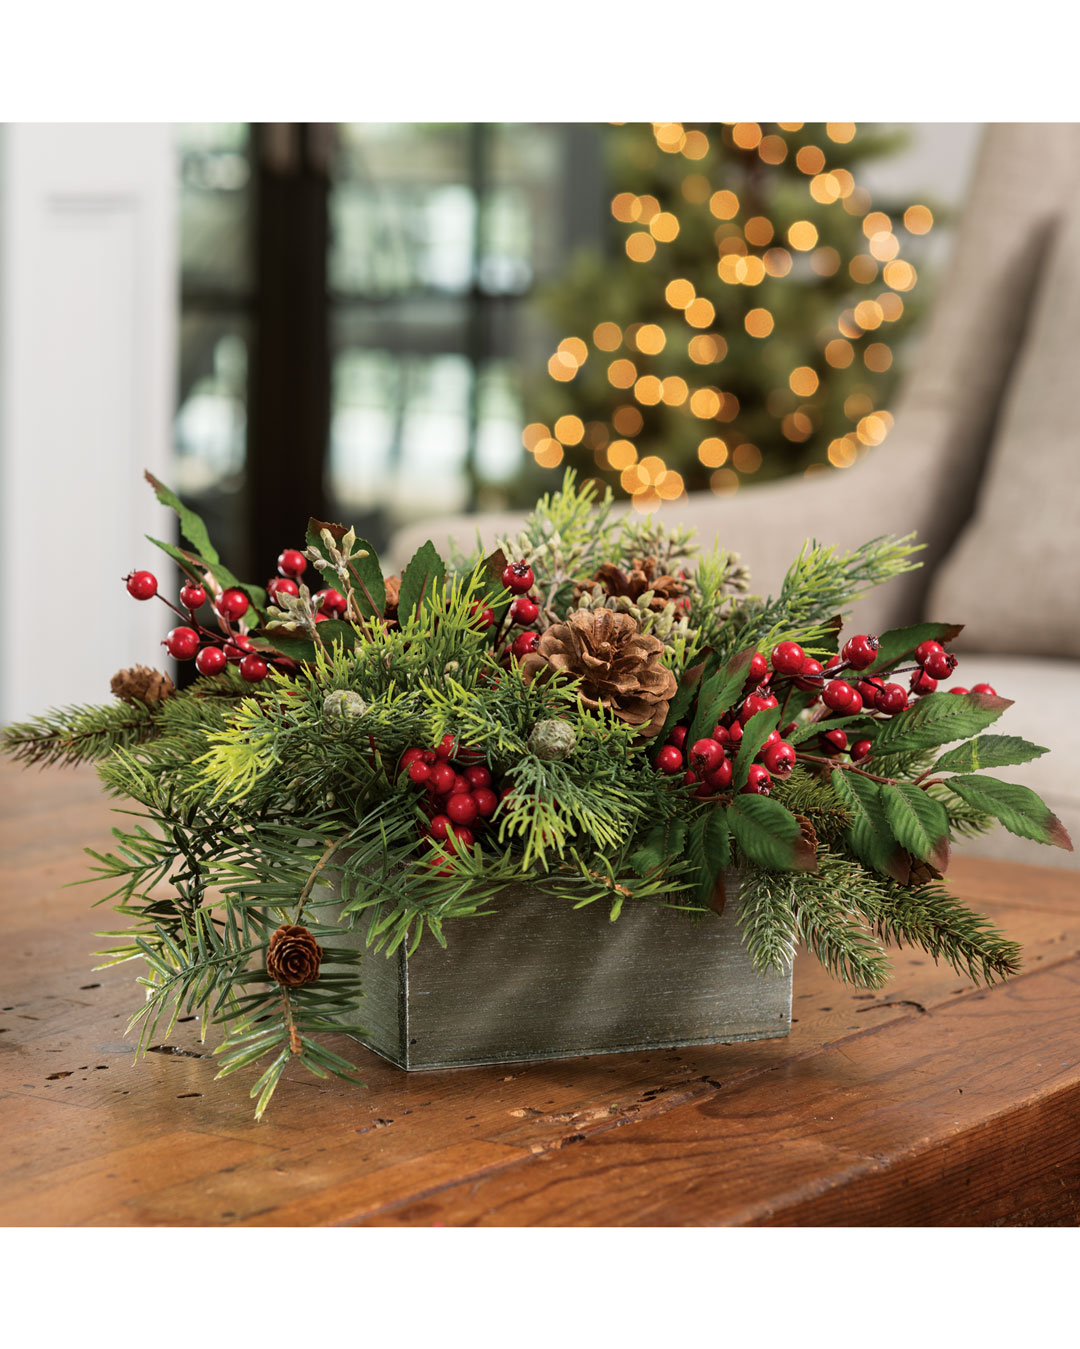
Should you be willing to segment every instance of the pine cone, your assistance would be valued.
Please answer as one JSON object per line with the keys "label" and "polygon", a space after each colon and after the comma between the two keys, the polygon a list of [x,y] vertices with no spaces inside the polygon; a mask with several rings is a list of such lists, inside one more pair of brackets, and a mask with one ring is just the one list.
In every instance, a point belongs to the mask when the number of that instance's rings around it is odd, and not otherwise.
{"label": "pine cone", "polygon": [[660,613],[670,601],[679,601],[687,595],[688,587],[685,581],[667,574],[658,574],[658,561],[654,556],[642,559],[633,559],[630,571],[626,572],[613,564],[605,563],[596,572],[591,582],[575,586],[574,597],[575,603],[585,594],[591,594],[596,585],[600,585],[608,596],[616,598],[625,596],[636,604],[642,595],[651,590],[653,596],[648,607],[655,612]]}
{"label": "pine cone", "polygon": [[583,703],[594,710],[602,707],[630,725],[638,727],[643,737],[658,735],[666,719],[669,703],[677,688],[676,676],[659,661],[665,647],[659,639],[640,632],[633,617],[602,609],[571,612],[565,623],[552,624],[541,636],[537,648],[523,657],[519,665],[527,682],[555,671],[580,678],[579,693]]}
{"label": "pine cone", "polygon": [[119,670],[110,681],[111,692],[120,699],[131,704],[141,704],[153,710],[175,691],[175,685],[167,674],[142,665],[132,667]]}
{"label": "pine cone", "polygon": [[384,616],[393,623],[397,623],[398,615],[398,609],[401,581],[400,576],[392,575],[384,578],[385,593]]}
{"label": "pine cone", "polygon": [[816,851],[818,844],[818,837],[814,826],[811,820],[805,815],[798,813],[794,813],[794,818],[798,822],[803,839],[812,851]]}
{"label": "pine cone", "polygon": [[298,987],[318,980],[323,952],[313,936],[304,926],[282,925],[271,935],[266,961],[267,972],[274,981],[286,987]]}

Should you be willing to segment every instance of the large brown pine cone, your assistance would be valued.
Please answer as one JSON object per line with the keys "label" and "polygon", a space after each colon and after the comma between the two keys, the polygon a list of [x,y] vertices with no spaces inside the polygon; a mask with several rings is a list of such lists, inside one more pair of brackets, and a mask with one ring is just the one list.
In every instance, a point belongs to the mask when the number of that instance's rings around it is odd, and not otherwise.
{"label": "large brown pine cone", "polygon": [[635,603],[647,591],[654,592],[648,608],[656,612],[661,612],[669,601],[683,599],[689,588],[684,580],[668,574],[658,574],[658,560],[654,557],[633,559],[630,571],[625,571],[609,562],[600,566],[591,581],[575,587],[575,602],[584,594],[592,594],[594,587],[599,584],[606,594],[615,598],[625,596]]}
{"label": "large brown pine cone", "polygon": [[111,692],[120,699],[131,704],[141,704],[154,709],[175,691],[175,686],[169,675],[146,666],[137,665],[133,667],[119,670],[110,681]]}
{"label": "large brown pine cone", "polygon": [[581,701],[593,710],[601,707],[633,726],[646,738],[659,734],[667,715],[669,703],[677,688],[676,676],[659,661],[665,647],[659,639],[640,632],[633,616],[601,609],[571,612],[565,622],[553,624],[541,635],[537,648],[522,658],[520,665],[527,682],[554,671],[578,677]]}
{"label": "large brown pine cone", "polygon": [[271,936],[266,958],[266,969],[272,979],[285,987],[296,987],[313,982],[318,979],[323,952],[313,936],[304,926],[282,925]]}

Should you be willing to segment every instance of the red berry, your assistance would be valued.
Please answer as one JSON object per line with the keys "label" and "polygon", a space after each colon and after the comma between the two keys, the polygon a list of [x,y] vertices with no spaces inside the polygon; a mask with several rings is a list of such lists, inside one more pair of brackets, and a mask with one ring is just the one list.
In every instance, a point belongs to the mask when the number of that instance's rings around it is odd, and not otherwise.
{"label": "red berry", "polygon": [[227,663],[225,652],[220,647],[212,646],[205,646],[197,654],[195,664],[199,673],[205,675],[216,675],[224,669]]}
{"label": "red berry", "polygon": [[511,652],[513,656],[519,659],[536,649],[539,644],[539,635],[534,632],[524,632],[515,637],[511,645]]}
{"label": "red berry", "polygon": [[706,774],[716,769],[724,758],[724,750],[723,745],[711,738],[703,738],[694,742],[689,752],[689,761],[695,771],[701,774]]}
{"label": "red berry", "polygon": [[711,790],[716,791],[725,790],[732,783],[733,767],[730,761],[725,758],[716,768],[706,775],[705,780]]}
{"label": "red berry", "polygon": [[847,734],[841,729],[833,729],[822,734],[820,738],[820,746],[823,752],[828,755],[838,754],[846,750],[848,743]]}
{"label": "red berry", "polygon": [[698,775],[692,770],[688,770],[683,777],[683,783],[688,786],[698,782]]}
{"label": "red berry", "polygon": [[968,688],[961,686],[955,686],[949,690],[950,694],[959,695],[967,694],[970,690]]}
{"label": "red berry", "polygon": [[865,705],[872,709],[877,707],[880,693],[883,686],[880,682],[871,680],[861,680],[857,686],[857,691]]}
{"label": "red berry", "polygon": [[779,740],[767,747],[764,758],[764,765],[771,774],[783,777],[788,775],[795,766],[796,758],[796,752],[793,746],[785,741]]}
{"label": "red berry", "polygon": [[741,723],[736,720],[728,729],[728,739],[731,744],[736,745],[743,737],[743,727]]}
{"label": "red berry", "polygon": [[221,615],[231,621],[239,620],[247,613],[249,606],[248,596],[238,589],[226,589],[216,601],[216,608]]}
{"label": "red berry", "polygon": [[851,637],[845,644],[841,653],[844,661],[852,668],[862,670],[873,664],[877,656],[880,646],[879,639],[875,636],[863,634],[858,634]]}
{"label": "red berry", "polygon": [[446,838],[447,845],[450,851],[459,853],[471,851],[475,845],[475,837],[472,830],[462,824],[458,824],[448,827]]}
{"label": "red berry", "polygon": [[883,685],[877,696],[876,703],[877,709],[889,715],[895,715],[905,709],[907,705],[907,692],[898,684],[890,682]]}
{"label": "red berry", "polygon": [[441,760],[448,760],[453,756],[455,748],[455,739],[450,733],[446,733],[435,750],[436,757]]}
{"label": "red berry", "polygon": [[484,606],[477,602],[470,605],[470,615],[475,617],[476,621],[473,626],[480,628],[485,628],[489,627],[494,623],[495,619],[494,611],[489,607]]}
{"label": "red berry", "polygon": [[479,764],[466,768],[464,775],[469,783],[470,789],[487,788],[491,786],[491,775],[488,769]]}
{"label": "red berry", "polygon": [[[688,727],[676,725],[672,730],[668,738],[667,743],[681,749],[685,743],[688,732]],[[718,738],[714,733],[714,738]]]}
{"label": "red berry", "polygon": [[417,747],[410,747],[405,750],[401,757],[399,767],[402,771],[408,768],[412,762],[422,759],[424,757],[425,751]]}
{"label": "red berry", "polygon": [[666,775],[674,775],[683,770],[683,756],[681,752],[676,746],[669,744],[664,746],[658,751],[655,761],[655,766],[657,770]]}
{"label": "red berry", "polygon": [[300,551],[293,549],[286,549],[279,556],[277,562],[278,568],[282,575],[296,579],[300,578],[306,572],[308,564],[306,559]]}
{"label": "red berry", "polygon": [[156,594],[158,585],[157,578],[149,571],[142,570],[132,573],[126,580],[126,587],[129,594],[139,600],[148,600]]}
{"label": "red berry", "polygon": [[741,716],[741,720],[744,724],[749,721],[751,717],[764,710],[778,706],[778,700],[771,695],[750,694],[744,701]]}
{"label": "red berry", "polygon": [[319,612],[324,616],[339,618],[343,616],[347,608],[347,601],[345,596],[335,589],[328,588],[319,591],[313,596],[313,600],[322,600],[322,606]]}
{"label": "red berry", "polygon": [[820,691],[823,683],[823,667],[815,658],[806,657],[803,662],[795,682],[798,688],[809,691]]}
{"label": "red berry", "polygon": [[453,785],[450,790],[451,795],[467,794],[471,790],[469,782],[464,775],[456,772]]}
{"label": "red berry", "polygon": [[268,581],[266,588],[268,596],[273,599],[279,594],[287,594],[294,597],[299,595],[299,589],[297,584],[293,579],[277,577]]}
{"label": "red berry", "polygon": [[437,876],[448,876],[454,873],[454,861],[453,857],[447,857],[433,851],[430,855],[423,860],[423,865]]}
{"label": "red berry", "polygon": [[426,784],[430,778],[432,773],[432,767],[424,762],[422,758],[417,758],[409,763],[407,771],[410,781],[416,784]]}
{"label": "red berry", "polygon": [[476,804],[478,815],[482,818],[488,818],[494,814],[499,802],[498,796],[488,787],[480,787],[473,790],[472,797]]}
{"label": "red berry", "polygon": [[237,634],[225,644],[224,649],[229,663],[239,664],[246,653],[254,649],[251,641],[245,634]]}
{"label": "red berry", "polygon": [[851,750],[851,756],[853,761],[858,762],[868,759],[872,749],[872,742],[868,739],[861,739],[853,743]]}
{"label": "red berry", "polygon": [[468,825],[476,819],[478,812],[477,803],[471,794],[467,792],[461,793],[456,793],[450,796],[446,804],[446,813],[453,822],[464,825]]}
{"label": "red berry", "polygon": [[837,712],[846,712],[858,695],[853,687],[846,680],[831,680],[822,691],[822,699],[826,706]]}
{"label": "red berry", "polygon": [[744,794],[752,794],[769,795],[771,790],[771,777],[767,768],[760,764],[755,763],[750,765],[746,785],[741,789]]}
{"label": "red berry", "polygon": [[452,791],[457,776],[452,768],[441,759],[432,769],[429,781],[432,790],[441,795],[446,794]]}
{"label": "red berry", "polygon": [[763,757],[765,750],[782,739],[779,731],[774,729],[769,734],[761,747],[757,756],[759,759]]}
{"label": "red berry", "polygon": [[925,670],[911,672],[910,687],[915,694],[920,695],[935,691],[937,687],[937,681],[926,674]]}
{"label": "red berry", "polygon": [[950,653],[943,651],[939,653],[932,653],[923,666],[924,671],[926,675],[936,680],[946,679],[950,677],[958,662],[956,657]]}
{"label": "red berry", "polygon": [[919,644],[916,648],[914,654],[915,659],[920,666],[925,666],[926,662],[934,655],[945,654],[944,648],[938,641],[928,640]]}
{"label": "red berry", "polygon": [[851,716],[858,714],[863,710],[863,701],[860,694],[856,691],[853,691],[852,700],[846,709],[845,714]]}
{"label": "red berry", "polygon": [[254,683],[262,681],[267,676],[268,670],[267,662],[260,656],[254,653],[249,653],[240,661],[239,670],[241,676],[245,681]]}
{"label": "red berry", "polygon": [[501,576],[503,586],[517,596],[527,594],[534,584],[534,574],[530,566],[524,561],[508,564]]}
{"label": "red berry", "polygon": [[747,682],[753,684],[759,684],[768,674],[768,664],[765,656],[759,652],[754,652],[748,667],[747,676]]}
{"label": "red berry", "polygon": [[443,840],[447,838],[448,830],[452,823],[448,815],[440,813],[432,817],[428,826],[428,831],[431,837],[437,840]]}
{"label": "red berry", "polygon": [[509,614],[511,622],[520,626],[528,626],[534,622],[539,614],[539,605],[528,596],[522,595],[513,601],[510,606]]}
{"label": "red berry", "polygon": [[180,660],[188,660],[195,656],[199,648],[200,639],[196,631],[189,627],[176,627],[169,632],[163,644],[174,658]]}
{"label": "red berry", "polygon": [[772,669],[779,674],[793,676],[798,674],[806,658],[804,651],[797,643],[790,641],[784,641],[774,647],[771,657]]}
{"label": "red berry", "polygon": [[980,693],[991,696],[997,696],[996,691],[993,687],[986,683],[977,683],[971,687],[971,692],[976,693]]}
{"label": "red berry", "polygon": [[182,587],[179,598],[182,604],[190,611],[196,610],[205,603],[207,592],[203,586],[195,584],[189,582]]}

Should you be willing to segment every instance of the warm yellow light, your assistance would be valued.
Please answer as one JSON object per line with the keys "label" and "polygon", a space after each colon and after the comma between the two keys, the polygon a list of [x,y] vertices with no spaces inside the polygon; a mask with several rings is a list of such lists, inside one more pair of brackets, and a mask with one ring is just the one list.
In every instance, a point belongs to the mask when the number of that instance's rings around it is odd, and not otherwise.
{"label": "warm yellow light", "polygon": [[696,294],[694,285],[688,280],[684,278],[677,278],[668,283],[665,289],[665,299],[669,306],[678,309],[685,309],[693,300]]}
{"label": "warm yellow light", "polygon": [[637,464],[632,464],[622,471],[620,478],[620,483],[624,491],[633,494],[641,490],[646,485],[642,482]]}
{"label": "warm yellow light", "polygon": [[726,353],[726,343],[712,335],[699,334],[693,337],[688,344],[688,353],[691,360],[697,364],[707,364],[722,360]]}
{"label": "warm yellow light", "polygon": [[709,207],[712,214],[717,218],[723,220],[733,219],[739,210],[739,200],[735,193],[728,190],[721,190],[713,193],[709,201]]}
{"label": "warm yellow light", "polygon": [[863,358],[866,368],[875,373],[881,373],[889,369],[893,360],[893,356],[888,344],[877,342],[868,345],[863,353]]}
{"label": "warm yellow light", "polygon": [[850,260],[848,268],[849,274],[853,280],[860,284],[869,284],[877,278],[878,270],[878,264],[869,254],[857,254]]}
{"label": "warm yellow light", "polygon": [[721,256],[746,257],[749,251],[745,240],[741,235],[728,235],[718,241],[718,248]]}
{"label": "warm yellow light", "polygon": [[892,222],[888,215],[879,211],[874,211],[867,214],[862,223],[863,234],[869,239],[879,232],[892,232]]}
{"label": "warm yellow light", "polygon": [[590,421],[585,425],[583,443],[590,448],[602,449],[608,444],[610,437],[608,429],[605,423],[600,421]]}
{"label": "warm yellow light", "polygon": [[639,472],[643,480],[649,484],[654,484],[668,471],[665,462],[659,456],[647,456],[638,463]]}
{"label": "warm yellow light", "polygon": [[932,227],[934,222],[932,213],[926,205],[917,204],[909,207],[904,214],[904,224],[909,233],[920,235],[927,233]]}
{"label": "warm yellow light", "polygon": [[792,247],[799,251],[808,251],[815,247],[818,241],[818,230],[811,222],[804,220],[798,220],[790,226],[787,234],[788,240]]}
{"label": "warm yellow light", "polygon": [[554,432],[555,438],[565,446],[572,446],[580,443],[585,434],[585,427],[580,418],[572,414],[568,414],[559,418],[555,423]]}
{"label": "warm yellow light", "polygon": [[759,339],[767,337],[772,333],[774,326],[773,316],[767,308],[754,308],[747,313],[744,320],[745,329],[750,336]]}
{"label": "warm yellow light", "polygon": [[837,322],[838,328],[843,337],[851,339],[859,338],[863,335],[863,331],[855,321],[853,309],[845,309],[840,315]]}
{"label": "warm yellow light", "polygon": [[602,322],[593,329],[593,343],[599,349],[605,351],[612,351],[617,349],[622,341],[622,332],[618,325],[612,322]]}
{"label": "warm yellow light", "polygon": [[789,376],[788,385],[796,395],[803,398],[812,396],[817,390],[819,385],[819,377],[811,367],[801,366],[793,370]]}
{"label": "warm yellow light", "polygon": [[854,350],[849,341],[841,339],[833,339],[826,345],[824,353],[827,362],[832,368],[843,369],[849,367],[854,359]]}
{"label": "warm yellow light", "polygon": [[655,123],[654,128],[654,135],[659,148],[666,153],[677,153],[685,146],[686,136],[681,123]]}
{"label": "warm yellow light", "polygon": [[722,398],[722,406],[716,415],[717,419],[726,423],[731,423],[738,417],[740,409],[739,399],[732,393],[723,393]]}
{"label": "warm yellow light", "polygon": [[880,306],[875,301],[863,301],[855,306],[854,313],[855,322],[864,330],[873,330],[880,326],[884,316]]}
{"label": "warm yellow light", "polygon": [[766,217],[760,216],[750,217],[744,227],[744,234],[747,241],[755,247],[764,247],[770,243],[774,236],[774,228],[772,224]]}
{"label": "warm yellow light", "polygon": [[608,380],[615,388],[630,388],[634,383],[637,377],[636,367],[632,361],[624,358],[611,362],[608,367]]}
{"label": "warm yellow light", "polygon": [[781,421],[781,431],[786,439],[794,443],[803,443],[809,438],[813,430],[813,425],[808,416],[799,410],[786,415]]}
{"label": "warm yellow light", "polygon": [[682,476],[676,470],[669,470],[658,479],[653,486],[662,500],[674,500],[681,496],[685,490]]}
{"label": "warm yellow light", "polygon": [[899,242],[895,235],[888,231],[881,231],[874,234],[869,241],[869,249],[872,255],[880,261],[889,261],[896,257],[899,251]]}
{"label": "warm yellow light", "polygon": [[875,446],[881,444],[888,432],[888,428],[883,420],[877,415],[870,414],[859,421],[856,427],[856,434],[860,442],[866,445]]}
{"label": "warm yellow light", "polygon": [[732,463],[739,472],[749,474],[757,472],[762,463],[762,454],[757,446],[748,442],[744,442],[736,447],[732,453]]}
{"label": "warm yellow light", "polygon": [[661,381],[654,375],[645,375],[638,379],[634,386],[634,397],[641,403],[645,405],[655,405],[660,401],[662,392]]}
{"label": "warm yellow light", "polygon": [[712,303],[703,297],[698,297],[684,310],[684,316],[690,325],[697,328],[704,328],[709,326],[715,318],[715,309]]}
{"label": "warm yellow light", "polygon": [[792,267],[792,256],[785,248],[771,248],[763,256],[762,261],[764,269],[772,277],[782,277],[788,274]]}
{"label": "warm yellow light", "polygon": [[849,215],[856,216],[863,215],[870,209],[871,199],[869,192],[863,187],[853,187],[852,191],[842,200],[843,208]]}
{"label": "warm yellow light", "polygon": [[683,199],[692,204],[699,205],[708,200],[712,190],[711,184],[707,176],[702,173],[693,173],[684,178],[680,188]]}
{"label": "warm yellow light", "polygon": [[845,399],[844,406],[844,414],[850,420],[855,421],[868,414],[873,410],[873,400],[866,392],[854,392]]}
{"label": "warm yellow light", "polygon": [[563,461],[564,455],[563,446],[556,440],[550,439],[540,443],[535,452],[535,462],[543,468],[555,468]]}
{"label": "warm yellow light", "polygon": [[722,496],[730,495],[736,492],[739,486],[739,480],[737,474],[730,468],[723,467],[715,470],[710,477],[710,488],[716,494]]}
{"label": "warm yellow light", "polygon": [[900,296],[890,291],[885,291],[878,295],[877,302],[882,310],[885,321],[894,322],[900,318],[904,311],[904,305]]}
{"label": "warm yellow light", "polygon": [[661,208],[658,199],[654,196],[647,194],[638,198],[639,212],[638,219],[644,224],[648,224]]}
{"label": "warm yellow light", "polygon": [[833,169],[831,175],[836,181],[839,190],[839,194],[842,199],[848,198],[853,191],[855,186],[852,174],[847,169]]}
{"label": "warm yellow light", "polygon": [[855,123],[836,123],[826,123],[826,132],[830,139],[837,143],[848,143],[854,138],[856,130]]}
{"label": "warm yellow light", "polygon": [[529,423],[522,432],[522,443],[527,450],[533,451],[541,440],[551,437],[550,427],[541,423]]}
{"label": "warm yellow light", "polygon": [[820,276],[832,276],[839,270],[841,259],[839,252],[831,246],[826,246],[815,250],[812,254],[810,260],[812,269]]}
{"label": "warm yellow light", "polygon": [[883,278],[886,284],[895,290],[905,292],[913,288],[917,279],[916,269],[909,263],[898,259],[887,263],[883,270]]}
{"label": "warm yellow light", "polygon": [[780,129],[789,132],[796,132],[802,129],[805,123],[801,122],[790,122],[786,123],[778,122],[777,124]]}
{"label": "warm yellow light", "polygon": [[690,410],[697,418],[708,419],[714,418],[721,408],[722,402],[717,390],[710,388],[702,388],[694,391],[690,399]]}
{"label": "warm yellow light", "polygon": [[669,406],[679,406],[686,401],[688,394],[688,387],[685,380],[677,376],[668,376],[662,382],[662,401]]}
{"label": "warm yellow light", "polygon": [[809,186],[810,193],[814,200],[822,204],[828,205],[836,201],[840,196],[840,186],[834,174],[830,173],[820,173],[813,178]]}
{"label": "warm yellow light", "polygon": [[766,273],[763,259],[753,255],[738,260],[735,269],[736,279],[743,284],[752,286],[760,284],[764,279]]}
{"label": "warm yellow light", "polygon": [[707,136],[699,130],[691,130],[685,134],[682,152],[685,157],[692,160],[699,160],[705,157],[709,149],[709,142]]}
{"label": "warm yellow light", "polygon": [[548,360],[548,371],[552,378],[561,382],[571,381],[575,376],[579,367],[579,363],[563,352],[557,352]]}
{"label": "warm yellow light", "polygon": [[728,456],[728,449],[726,444],[722,439],[715,437],[708,437],[700,442],[697,453],[699,461],[706,467],[714,468],[724,464]]}
{"label": "warm yellow light", "polygon": [[654,256],[656,249],[656,242],[649,233],[637,232],[627,238],[625,246],[626,253],[634,262],[647,262]]}
{"label": "warm yellow light", "polygon": [[654,355],[660,353],[666,345],[666,337],[662,328],[655,324],[645,324],[637,329],[635,336],[635,344],[640,351],[648,355]]}
{"label": "warm yellow light", "polygon": [[637,450],[631,442],[625,439],[619,439],[611,443],[607,448],[607,459],[611,468],[620,471],[627,469],[635,463],[637,458]]}
{"label": "warm yellow light", "polygon": [[737,265],[742,259],[736,256],[728,254],[721,257],[717,265],[717,274],[724,283],[731,285],[738,284],[738,279],[736,273]]}
{"label": "warm yellow light", "polygon": [[613,426],[618,433],[624,437],[637,435],[643,427],[643,418],[638,408],[630,404],[624,404],[615,409],[612,419]]}
{"label": "warm yellow light", "polygon": [[665,243],[673,241],[678,235],[680,227],[678,219],[671,212],[659,212],[649,221],[649,229],[655,239]]}
{"label": "warm yellow light", "polygon": [[854,463],[857,456],[856,446],[852,443],[848,437],[841,437],[830,442],[827,453],[829,461],[837,468],[845,468]]}
{"label": "warm yellow light", "polygon": [[560,342],[557,351],[563,356],[579,366],[584,363],[588,355],[588,349],[585,342],[577,336],[564,339]]}
{"label": "warm yellow light", "polygon": [[804,146],[796,153],[796,165],[802,173],[809,175],[815,175],[821,173],[825,165],[825,156],[822,150],[816,146]]}
{"label": "warm yellow light", "polygon": [[736,122],[732,129],[732,138],[735,145],[744,150],[753,150],[758,146],[762,138],[762,133],[759,124],[755,122]]}
{"label": "warm yellow light", "polygon": [[776,165],[782,163],[786,157],[788,148],[783,138],[775,135],[765,135],[758,147],[758,153],[763,162],[772,165]]}
{"label": "warm yellow light", "polygon": [[611,204],[611,210],[614,217],[622,223],[631,223],[637,218],[635,209],[637,205],[637,198],[633,193],[621,192],[614,197]]}
{"label": "warm yellow light", "polygon": [[895,419],[891,413],[883,409],[879,409],[875,414],[883,423],[888,430],[893,427]]}

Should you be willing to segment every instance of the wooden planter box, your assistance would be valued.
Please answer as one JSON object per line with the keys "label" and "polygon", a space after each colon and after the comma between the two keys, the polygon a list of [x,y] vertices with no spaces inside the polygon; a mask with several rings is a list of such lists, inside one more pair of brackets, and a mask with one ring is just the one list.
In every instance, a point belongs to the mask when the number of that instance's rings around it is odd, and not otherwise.
{"label": "wooden planter box", "polygon": [[735,921],[738,904],[738,876],[728,876],[728,902],[723,914],[697,917],[646,903],[627,903],[615,924],[609,921],[607,906],[598,902],[578,911],[524,885],[501,893],[493,916],[462,919],[448,925],[446,949],[427,934],[414,954],[367,954],[363,968],[365,995],[355,1017],[368,1031],[361,1042],[403,1069],[432,1069],[787,1036],[791,1020],[791,973],[754,973]]}

